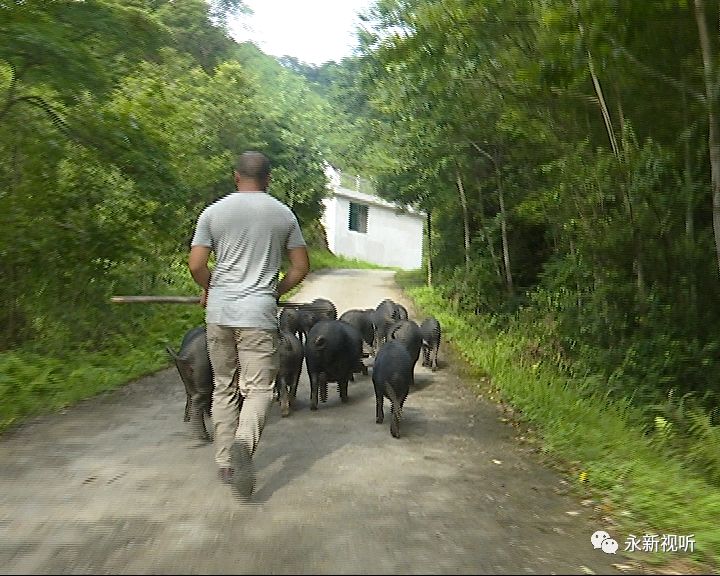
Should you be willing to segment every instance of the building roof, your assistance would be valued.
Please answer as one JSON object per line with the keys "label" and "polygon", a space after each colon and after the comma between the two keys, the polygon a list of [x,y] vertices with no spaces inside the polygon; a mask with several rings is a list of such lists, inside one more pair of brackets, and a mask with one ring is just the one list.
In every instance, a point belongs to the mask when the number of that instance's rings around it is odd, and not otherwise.
{"label": "building roof", "polygon": [[404,206],[394,203],[389,202],[383,198],[338,186],[331,187],[331,195],[338,196],[389,209],[420,218],[425,218],[426,214],[411,207]]}

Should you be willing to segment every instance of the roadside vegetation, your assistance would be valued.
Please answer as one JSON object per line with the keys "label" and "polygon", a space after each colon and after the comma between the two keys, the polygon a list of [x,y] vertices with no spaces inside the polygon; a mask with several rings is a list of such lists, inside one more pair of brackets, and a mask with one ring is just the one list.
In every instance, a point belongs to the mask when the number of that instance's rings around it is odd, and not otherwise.
{"label": "roadside vegetation", "polygon": [[[711,31],[720,16],[718,5],[701,0],[621,3],[596,0],[530,2],[510,0],[379,0],[366,15],[359,57],[315,76],[318,89],[356,119],[365,135],[359,151],[379,195],[427,212],[425,287],[416,296],[440,312],[468,361],[537,429],[546,450],[567,462],[568,469],[584,480],[578,487],[595,495],[622,523],[622,543],[627,535],[695,535],[696,557],[718,561],[718,533],[711,520],[717,516],[720,476],[720,170],[718,119],[718,60],[720,41]],[[645,557],[685,559],[687,552],[650,553]]]}
{"label": "roadside vegetation", "polygon": [[[519,322],[506,328],[498,328],[496,318],[462,312],[436,290],[426,287],[422,274],[401,272],[396,277],[415,304],[420,317],[433,314],[442,324],[444,342],[466,363],[477,393],[488,400],[506,404],[509,422],[522,427],[523,440],[535,443],[547,462],[569,479],[576,497],[591,506],[599,529],[606,529],[619,539],[619,555],[623,555],[626,536],[633,534],[641,540],[644,534],[694,536],[694,553],[662,552],[647,553],[625,552],[625,557],[647,564],[668,565],[685,573],[691,569],[697,573],[717,572],[720,562],[720,529],[717,520],[720,510],[719,477],[714,472],[717,468],[716,440],[704,437],[702,423],[693,434],[686,430],[684,436],[665,420],[654,420],[656,428],[646,426],[650,416],[627,400],[614,400],[597,388],[597,375],[580,374],[538,355],[537,341],[528,327]],[[700,446],[708,442],[706,450],[693,451],[693,446]],[[694,418],[702,418],[702,412],[697,412]]]}
{"label": "roadside vegetation", "polygon": [[[115,330],[93,342],[69,343],[53,347],[54,352],[44,352],[33,346],[0,352],[0,432],[31,417],[56,411],[103,392],[113,390],[133,380],[173,365],[165,349],[167,344],[177,350],[185,333],[192,328],[204,323],[204,310],[197,305],[167,304],[113,304]],[[325,249],[310,247],[311,272],[327,268],[378,268],[375,265],[334,255]],[[168,295],[199,295],[199,290],[192,280],[186,268],[179,266],[174,271],[175,280],[163,288],[158,287],[154,293]]]}
{"label": "roadside vegetation", "polygon": [[[420,285],[409,290],[420,306],[439,316],[453,345],[538,433],[544,449],[578,477],[577,489],[592,495],[622,533],[696,535],[696,559],[719,560],[720,532],[711,522],[720,515],[720,185],[718,101],[720,38],[712,32],[720,7],[704,0],[618,3],[605,0],[377,0],[365,15],[356,56],[314,67],[288,57],[276,59],[230,38],[226,22],[245,8],[242,0],[28,0],[0,4],[0,119],[0,276],[3,280],[3,305],[0,309],[0,431],[33,415],[58,409],[169,365],[165,344],[178,345],[185,331],[202,322],[202,309],[187,305],[111,305],[112,294],[196,294],[184,262],[194,222],[202,207],[228,192],[233,158],[246,149],[265,150],[274,165],[270,193],[292,206],[311,246],[323,246],[320,217],[327,188],[324,161],[386,199],[426,212],[425,270]],[[312,267],[362,266],[314,250]]]}
{"label": "roadside vegetation", "polygon": [[[3,303],[0,309],[0,431],[30,416],[62,407],[168,365],[165,343],[178,346],[185,331],[202,322],[202,310],[188,305],[110,304],[110,295],[197,294],[186,267],[187,250],[197,216],[203,207],[232,190],[232,163],[239,153],[252,148],[266,152],[274,166],[270,193],[293,207],[309,243],[320,246],[318,221],[327,187],[323,161],[338,163],[332,154],[336,133],[348,138],[345,122],[303,77],[249,43],[235,43],[226,31],[229,18],[244,11],[242,0],[86,0],[30,0],[0,4],[0,124],[0,276],[3,280]],[[318,253],[313,265],[333,261]]]}

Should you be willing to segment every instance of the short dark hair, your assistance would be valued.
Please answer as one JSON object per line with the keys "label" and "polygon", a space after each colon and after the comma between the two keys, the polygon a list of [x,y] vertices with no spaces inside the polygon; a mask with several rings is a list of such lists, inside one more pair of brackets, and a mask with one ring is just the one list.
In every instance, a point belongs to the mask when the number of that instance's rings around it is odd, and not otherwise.
{"label": "short dark hair", "polygon": [[236,172],[241,176],[253,179],[257,181],[263,180],[269,176],[271,168],[270,161],[264,154],[254,151],[247,151],[239,156],[236,162],[235,167]]}

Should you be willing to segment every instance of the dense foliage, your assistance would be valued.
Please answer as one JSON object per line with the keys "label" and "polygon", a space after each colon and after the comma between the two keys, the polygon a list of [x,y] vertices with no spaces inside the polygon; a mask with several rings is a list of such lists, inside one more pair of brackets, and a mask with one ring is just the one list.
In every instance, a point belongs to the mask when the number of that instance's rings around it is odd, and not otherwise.
{"label": "dense foliage", "polygon": [[251,44],[237,44],[227,34],[228,17],[245,9],[240,0],[132,0],[30,0],[0,3],[0,259],[6,297],[0,312],[0,349],[27,348],[46,352],[76,346],[94,349],[123,322],[137,323],[145,312],[138,309],[119,318],[108,302],[109,294],[167,291],[186,273],[183,262],[195,217],[202,207],[230,190],[232,157],[249,147],[265,150],[276,164],[271,191],[294,207],[309,238],[321,236],[317,222],[326,185],[321,161],[370,177],[380,194],[428,211],[428,278],[459,308],[483,315],[501,328],[518,322],[537,336],[533,353],[578,373],[599,373],[604,390],[652,406],[664,399],[664,419],[701,400],[713,426],[720,373],[719,351],[720,155],[717,115],[719,39],[710,32],[719,8],[702,0],[631,3],[597,0],[527,2],[516,0],[379,0],[364,17],[359,56],[314,68],[291,57],[271,59]]}
{"label": "dense foliage", "polygon": [[109,302],[110,294],[168,292],[188,274],[184,263],[195,219],[201,208],[232,190],[232,164],[237,154],[249,148],[267,152],[275,167],[270,191],[294,208],[309,239],[314,237],[326,184],[322,161],[328,154],[324,130],[332,116],[325,100],[310,90],[305,80],[253,46],[232,41],[225,28],[228,16],[243,9],[241,1],[169,0],[29,0],[0,3],[0,198],[0,274],[4,282],[4,302],[0,310],[0,350],[20,347],[45,353],[103,346],[106,336],[140,323],[149,311],[141,307],[118,314]]}
{"label": "dense foliage", "polygon": [[[350,176],[364,174],[379,194],[427,212],[427,287],[415,292],[438,312],[473,366],[481,366],[530,420],[543,426],[547,443],[591,468],[591,483],[629,501],[652,521],[663,518],[669,530],[691,526],[716,550],[715,498],[687,507],[683,466],[703,475],[701,486],[720,483],[720,299],[720,164],[718,3],[701,0],[538,0],[376,0],[359,31],[359,56],[315,67],[289,57],[276,59],[228,37],[228,17],[245,10],[241,0],[0,0],[0,270],[4,291],[0,317],[0,430],[31,414],[59,407],[165,365],[164,345],[201,320],[200,308],[113,307],[110,294],[187,293],[195,289],[184,263],[194,221],[201,208],[232,189],[232,158],[246,149],[264,150],[275,164],[270,192],[293,207],[309,240],[321,243],[320,210],[325,188],[324,159]],[[666,471],[656,463],[669,454],[678,458]],[[327,263],[318,253],[314,266]]]}
{"label": "dense foliage", "polygon": [[519,322],[537,334],[537,357],[558,362],[578,373],[602,374],[600,386],[610,394],[650,405],[669,397],[672,407],[687,393],[714,408],[720,380],[719,345],[720,143],[716,134],[720,40],[712,31],[719,17],[717,4],[701,1],[626,2],[587,0],[529,2],[516,0],[379,0],[365,16],[361,56],[328,66],[310,78],[339,107],[354,118],[363,139],[362,158],[380,193],[431,212],[432,283],[462,309],[485,315],[501,328]]}

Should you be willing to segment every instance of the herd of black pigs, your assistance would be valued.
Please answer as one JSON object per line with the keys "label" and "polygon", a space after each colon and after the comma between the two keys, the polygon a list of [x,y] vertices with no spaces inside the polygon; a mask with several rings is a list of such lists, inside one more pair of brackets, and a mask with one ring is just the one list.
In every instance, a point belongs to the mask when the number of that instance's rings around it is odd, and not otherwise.
{"label": "herd of black pigs", "polygon": [[[309,303],[296,306],[283,306],[278,318],[280,367],[275,382],[275,394],[280,403],[281,416],[288,416],[294,407],[298,384],[304,359],[310,382],[310,410],[318,410],[318,403],[327,401],[328,383],[336,382],[341,402],[348,400],[348,382],[353,381],[356,373],[369,374],[363,359],[373,355],[372,376],[376,400],[376,423],[384,422],[384,397],[389,399],[391,407],[391,435],[397,439],[400,434],[400,423],[403,405],[414,384],[414,368],[422,352],[422,366],[437,370],[441,331],[439,320],[431,316],[419,324],[408,318],[407,310],[390,299],[385,299],[374,309],[350,309],[338,316],[336,306],[329,299],[319,298]],[[193,435],[200,439],[209,440],[204,417],[210,416],[213,386],[212,371],[208,355],[205,326],[197,326],[186,333],[178,353],[168,346],[167,351],[174,360],[187,394],[184,419],[191,424]]]}

